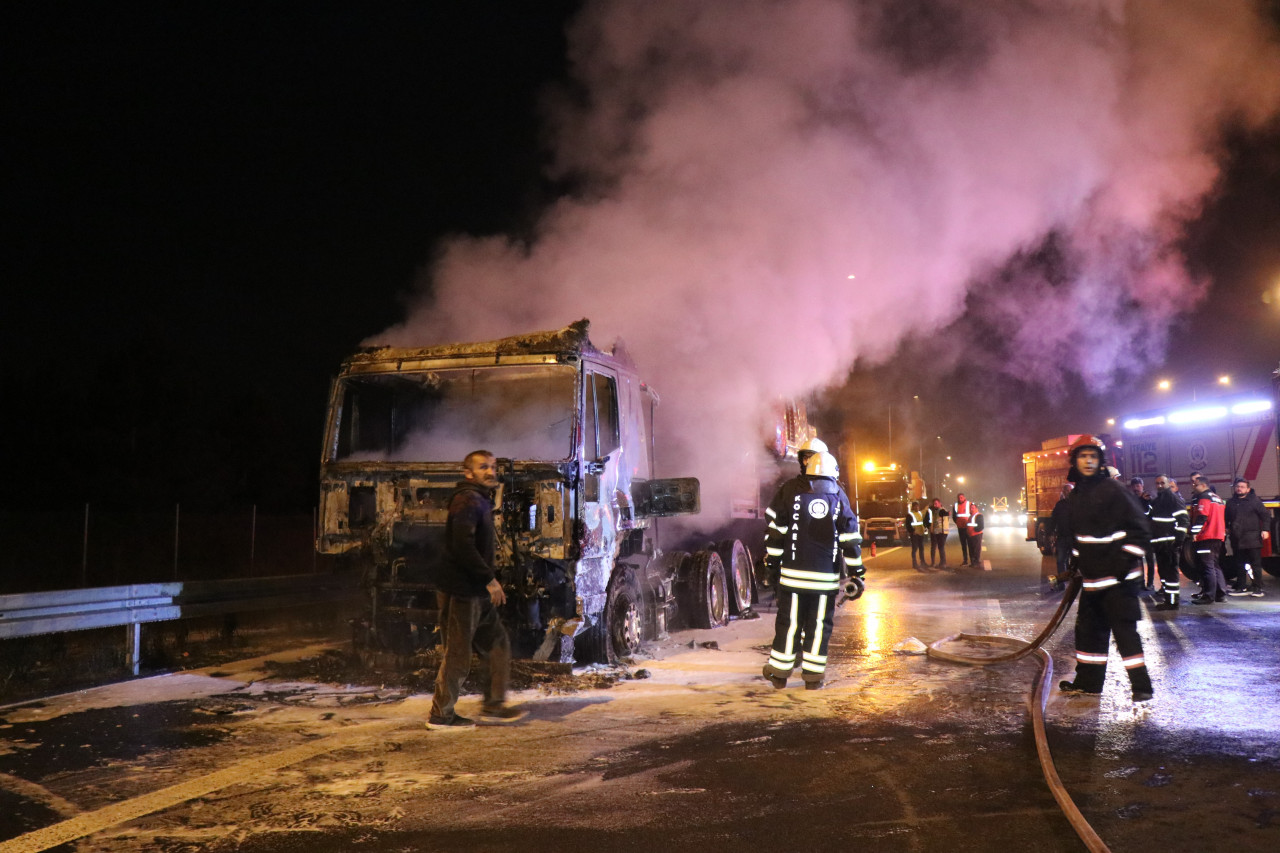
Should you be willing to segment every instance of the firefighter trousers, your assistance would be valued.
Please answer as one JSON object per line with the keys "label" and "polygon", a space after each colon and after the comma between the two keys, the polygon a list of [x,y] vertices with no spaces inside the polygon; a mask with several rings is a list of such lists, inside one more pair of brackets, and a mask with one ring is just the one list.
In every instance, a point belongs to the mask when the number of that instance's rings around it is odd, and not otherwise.
{"label": "firefighter trousers", "polygon": [[775,623],[775,635],[766,669],[767,674],[787,679],[799,662],[802,679],[807,683],[822,683],[825,672],[829,640],[833,628],[835,593],[797,592],[780,585],[777,592],[777,615]]}
{"label": "firefighter trousers", "polygon": [[1075,631],[1076,655],[1077,662],[1075,684],[1078,689],[1088,692],[1101,693],[1104,685],[1110,642],[1112,635],[1127,671],[1133,693],[1153,693],[1152,683],[1146,666],[1140,637],[1136,625],[1141,613],[1138,597],[1139,581],[1128,581],[1097,591],[1082,592],[1079,598]]}
{"label": "firefighter trousers", "polygon": [[1168,603],[1175,605],[1180,604],[1180,575],[1178,563],[1178,547],[1174,541],[1156,542],[1153,547],[1162,589]]}

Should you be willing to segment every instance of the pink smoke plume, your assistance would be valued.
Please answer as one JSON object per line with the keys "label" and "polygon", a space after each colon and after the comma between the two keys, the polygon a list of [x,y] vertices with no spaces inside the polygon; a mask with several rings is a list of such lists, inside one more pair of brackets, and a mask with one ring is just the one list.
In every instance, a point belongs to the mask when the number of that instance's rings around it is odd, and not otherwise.
{"label": "pink smoke plume", "polygon": [[1071,258],[1070,274],[1051,286],[1028,275],[1023,296],[1050,306],[1046,328],[1026,326],[1015,302],[992,303],[1018,347],[1043,351],[1043,335],[1053,337],[1056,367],[1096,378],[1158,354],[1162,337],[1134,352],[1120,336],[1078,320],[1082,305],[1093,316],[1133,316],[1144,328],[1159,330],[1198,300],[1204,286],[1187,275],[1176,245],[1185,222],[1196,215],[1220,172],[1215,157],[1224,126],[1260,127],[1280,108],[1280,47],[1258,4],[1241,0],[875,0],[744,0],[730,4],[684,0],[589,1],[569,30],[575,89],[557,100],[552,118],[554,170],[581,188],[546,211],[531,239],[459,237],[442,246],[404,323],[372,340],[403,345],[492,338],[589,319],[598,345],[621,337],[658,390],[683,452],[661,466],[730,469],[759,442],[760,415],[778,397],[803,394],[842,379],[855,359],[883,360],[907,334],[926,335],[958,317],[970,290],[1054,233]]}

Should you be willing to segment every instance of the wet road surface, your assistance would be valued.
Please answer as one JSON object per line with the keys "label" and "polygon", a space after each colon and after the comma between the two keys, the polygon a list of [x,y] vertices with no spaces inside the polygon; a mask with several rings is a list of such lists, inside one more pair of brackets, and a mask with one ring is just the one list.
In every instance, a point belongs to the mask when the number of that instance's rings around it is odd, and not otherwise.
{"label": "wet road surface", "polygon": [[[443,733],[422,728],[431,697],[405,694],[371,683],[340,686],[265,680],[261,661],[135,681],[0,709],[0,840],[0,850],[160,851],[549,850],[598,846],[618,850],[860,849],[882,851],[1076,851],[1085,849],[1053,800],[1036,760],[1026,696],[1040,668],[1032,658],[1001,666],[969,667],[894,650],[912,638],[928,643],[961,632],[1033,638],[1060,600],[1041,580],[1042,559],[1016,530],[987,534],[990,571],[914,572],[905,549],[885,550],[868,562],[868,593],[838,612],[826,688],[774,690],[760,677],[774,614],[715,630],[678,632],[648,650],[614,686],[579,689],[565,682],[519,695],[531,714],[516,725]],[[1280,840],[1280,594],[1169,613],[1150,611],[1141,626],[1158,696],[1148,707],[1135,708],[1115,656],[1102,698],[1051,696],[1046,714],[1057,773],[1085,815],[1112,851],[1275,850]],[[1071,616],[1049,643],[1058,681],[1072,674]]]}

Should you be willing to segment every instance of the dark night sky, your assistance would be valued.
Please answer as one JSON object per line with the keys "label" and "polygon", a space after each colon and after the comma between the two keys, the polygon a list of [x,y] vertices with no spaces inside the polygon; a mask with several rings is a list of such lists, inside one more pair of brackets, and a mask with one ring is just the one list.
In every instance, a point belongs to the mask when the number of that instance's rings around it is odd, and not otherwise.
{"label": "dark night sky", "polygon": [[[447,232],[491,233],[525,228],[553,190],[542,178],[538,103],[546,85],[565,76],[564,24],[578,4],[565,0],[467,3],[6,3],[0,10],[0,52],[5,120],[2,145],[7,223],[0,270],[7,295],[0,328],[4,349],[4,443],[11,484],[3,505],[12,508],[97,501],[310,506],[327,378],[358,341],[403,318],[402,295]],[[1267,137],[1238,141],[1224,184],[1187,243],[1195,265],[1215,280],[1208,310],[1191,319],[1167,365],[1176,371],[1260,375],[1280,358],[1280,310],[1270,324],[1236,322],[1260,312],[1258,281],[1280,279],[1280,144],[1279,130]],[[893,369],[859,373],[852,387],[889,386],[911,398]],[[1055,402],[1010,443],[1018,444],[1061,412]],[[951,418],[957,444],[979,440],[977,430]],[[1129,395],[1151,378],[1132,376]],[[1011,458],[1026,447],[1001,448]]]}
{"label": "dark night sky", "polygon": [[[446,232],[486,233],[520,227],[541,199],[537,107],[542,85],[564,72],[563,24],[575,3],[132,3],[6,4],[0,13],[6,128],[2,150],[9,224],[2,256],[8,306],[3,314],[6,455],[29,488],[5,503],[29,506],[33,492],[54,501],[111,500],[125,478],[131,499],[170,501],[200,490],[205,473],[142,476],[141,471],[190,469],[251,452],[207,500],[310,501],[328,376],[358,341],[403,317],[399,297]],[[252,474],[269,456],[275,475]],[[239,432],[239,448],[228,447],[228,431]]]}

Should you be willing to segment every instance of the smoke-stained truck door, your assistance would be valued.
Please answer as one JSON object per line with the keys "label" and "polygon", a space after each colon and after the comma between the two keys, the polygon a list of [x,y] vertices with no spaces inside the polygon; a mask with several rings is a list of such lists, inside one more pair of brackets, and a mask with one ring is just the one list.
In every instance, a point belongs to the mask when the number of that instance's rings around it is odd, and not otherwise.
{"label": "smoke-stained truck door", "polygon": [[614,497],[619,489],[621,429],[617,374],[601,366],[587,363],[582,374],[582,434],[578,449],[578,464],[582,479],[582,503],[578,519],[581,526],[580,553],[576,579],[577,591],[588,613],[599,612],[603,609],[617,544],[617,525],[615,515]]}

